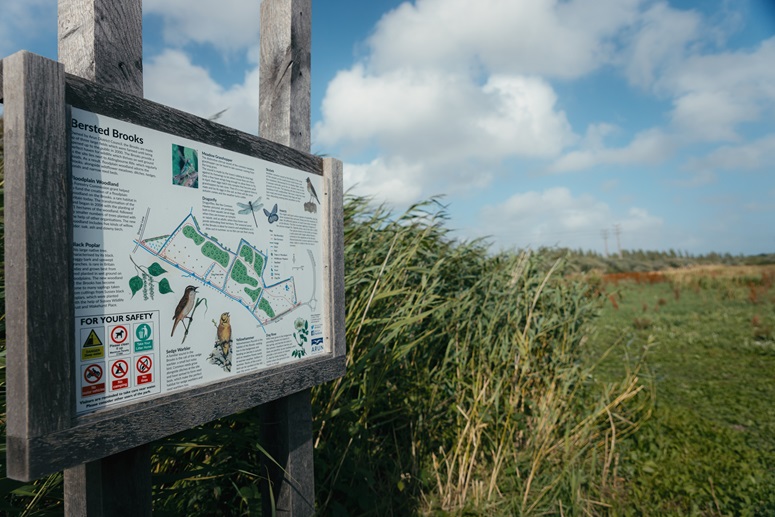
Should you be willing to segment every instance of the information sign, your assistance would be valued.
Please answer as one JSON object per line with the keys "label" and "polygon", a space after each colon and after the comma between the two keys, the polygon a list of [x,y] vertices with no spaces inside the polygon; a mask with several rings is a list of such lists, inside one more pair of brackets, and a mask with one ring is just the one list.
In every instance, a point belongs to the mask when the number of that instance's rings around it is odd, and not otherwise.
{"label": "information sign", "polygon": [[70,121],[73,202],[76,358],[78,369],[98,357],[123,358],[136,369],[132,381],[109,382],[106,390],[80,390],[76,402],[77,414],[265,369],[325,352],[324,331],[322,223],[320,197],[323,190],[320,176],[73,107]]}

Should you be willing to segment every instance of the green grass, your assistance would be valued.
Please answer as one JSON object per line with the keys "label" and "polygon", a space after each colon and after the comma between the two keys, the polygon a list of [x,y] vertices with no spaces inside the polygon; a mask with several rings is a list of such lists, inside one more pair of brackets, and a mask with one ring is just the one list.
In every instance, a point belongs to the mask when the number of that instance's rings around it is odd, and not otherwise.
{"label": "green grass", "polygon": [[[593,346],[601,353],[613,342],[621,343],[603,362],[601,370],[610,376],[615,375],[627,361],[648,349],[647,360],[655,388],[656,402],[653,415],[636,434],[619,444],[621,474],[628,480],[626,494],[619,509],[624,514],[735,515],[775,515],[775,347],[775,290],[767,287],[767,275],[758,271],[749,277],[730,268],[724,278],[700,271],[695,274],[667,276],[670,281],[650,285],[625,282],[607,288],[614,293],[618,309],[609,301],[602,312]],[[752,287],[758,290],[752,301]]]}

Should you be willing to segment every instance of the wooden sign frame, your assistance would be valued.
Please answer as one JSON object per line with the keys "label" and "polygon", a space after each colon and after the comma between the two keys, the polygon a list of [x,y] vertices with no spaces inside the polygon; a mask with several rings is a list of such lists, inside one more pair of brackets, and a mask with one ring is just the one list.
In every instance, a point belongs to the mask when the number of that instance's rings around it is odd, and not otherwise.
{"label": "wooden sign frame", "polygon": [[[342,162],[314,156],[240,131],[67,74],[62,64],[24,51],[4,59],[0,68],[0,94],[5,110],[5,176],[7,343],[7,476],[25,481],[114,454],[227,415],[296,393],[345,374],[345,329]],[[69,112],[70,106],[323,176],[325,188],[322,208],[323,220],[324,286],[327,309],[324,322],[330,350],[313,357],[220,381],[76,416],[75,408],[72,191],[69,161]]]}

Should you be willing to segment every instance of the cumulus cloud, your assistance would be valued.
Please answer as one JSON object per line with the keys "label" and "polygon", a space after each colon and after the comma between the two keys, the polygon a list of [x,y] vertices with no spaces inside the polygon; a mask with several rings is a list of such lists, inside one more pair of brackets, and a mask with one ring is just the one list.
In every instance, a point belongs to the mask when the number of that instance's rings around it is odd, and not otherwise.
{"label": "cumulus cloud", "polygon": [[701,17],[697,12],[676,10],[670,7],[663,1],[652,6],[640,14],[629,29],[629,34],[624,38],[625,44],[618,58],[630,83],[645,89],[651,88],[661,74],[683,60],[689,50],[688,45],[700,37]]}
{"label": "cumulus cloud", "polygon": [[368,43],[371,49],[370,64],[377,73],[402,67],[424,69],[430,67],[463,72],[479,65],[488,73],[537,74],[553,77],[572,78],[585,74],[610,60],[612,49],[610,40],[636,16],[640,0],[574,0],[560,3],[542,0],[481,0],[473,4],[467,0],[418,0],[413,3],[405,2],[381,19]]}
{"label": "cumulus cloud", "polygon": [[364,146],[377,145],[385,152],[398,154],[407,159],[419,159],[430,156],[452,162],[461,158],[498,159],[509,156],[553,156],[575,138],[564,113],[556,109],[556,96],[549,84],[539,78],[516,76],[492,76],[483,86],[478,86],[466,76],[435,71],[422,71],[403,69],[377,76],[370,74],[360,65],[339,73],[329,85],[322,107],[323,121],[315,127],[315,141],[323,145],[352,144]]}
{"label": "cumulus cloud", "polygon": [[380,156],[366,163],[344,163],[344,187],[354,194],[373,198],[379,202],[383,201],[402,206],[406,206],[416,201],[437,195],[449,195],[466,194],[490,185],[494,177],[493,171],[475,161],[463,161],[452,164],[431,160],[416,160],[408,161],[399,156]]}
{"label": "cumulus cloud", "polygon": [[514,246],[518,247],[559,246],[588,249],[601,239],[601,230],[611,229],[614,224],[619,224],[623,236],[650,235],[657,238],[664,220],[639,207],[630,207],[623,213],[617,214],[605,203],[588,194],[575,195],[566,187],[556,187],[544,190],[516,193],[500,204],[483,207],[478,221],[481,234],[491,235],[502,247]]}
{"label": "cumulus cloud", "polygon": [[215,81],[204,68],[194,65],[186,54],[181,51],[169,49],[151,59],[144,65],[144,91],[146,98],[206,118],[226,109],[217,122],[254,134],[258,133],[258,95],[259,71],[257,67],[246,72],[243,83],[225,88]]}
{"label": "cumulus cloud", "polygon": [[775,134],[769,134],[759,139],[743,144],[721,146],[704,157],[690,160],[687,165],[688,169],[701,170],[726,170],[730,171],[775,169]]}
{"label": "cumulus cloud", "polygon": [[[656,3],[643,12],[632,26],[619,56],[621,67],[630,83],[672,102],[672,108],[667,113],[667,125],[638,132],[627,145],[616,147],[606,146],[605,137],[611,131],[600,133],[599,127],[608,128],[605,122],[590,127],[578,146],[567,151],[549,166],[550,173],[586,170],[602,165],[656,164],[667,160],[679,149],[697,143],[734,142],[742,140],[741,130],[746,124],[765,120],[775,112],[775,37],[766,40],[755,48],[732,51],[707,51],[708,37],[718,39],[717,31],[711,31],[697,12],[673,9],[663,3]],[[738,153],[758,153],[756,149],[740,149]],[[725,151],[711,158],[724,161]]]}
{"label": "cumulus cloud", "polygon": [[214,2],[207,0],[143,0],[143,13],[161,16],[163,23],[163,36],[168,46],[179,48],[189,43],[210,44],[219,50],[229,52],[257,46],[259,39],[260,0],[221,0]]}
{"label": "cumulus cloud", "polygon": [[571,151],[558,158],[546,169],[550,172],[557,173],[579,171],[603,165],[625,165],[658,164],[671,157],[677,146],[676,138],[657,128],[638,133],[627,146],[615,148],[599,145],[587,147],[583,149]]}
{"label": "cumulus cloud", "polygon": [[766,118],[775,112],[775,66],[775,37],[765,40],[757,49],[690,56],[659,80],[658,88],[674,95],[673,125],[690,138],[701,141],[733,141],[739,139],[738,129],[741,124]]}
{"label": "cumulus cloud", "polygon": [[[339,73],[329,85],[322,106],[323,120],[314,127],[315,144],[330,148],[336,146],[359,150],[376,148],[380,151],[375,159],[351,166],[363,190],[385,200],[408,202],[410,194],[415,197],[454,192],[486,185],[491,177],[489,170],[503,160],[513,157],[543,158],[555,156],[576,139],[564,112],[557,109],[557,95],[546,81],[537,77],[493,75],[480,86],[467,75],[443,71],[403,68],[380,75],[371,74],[361,64]],[[378,179],[388,173],[390,181]]]}

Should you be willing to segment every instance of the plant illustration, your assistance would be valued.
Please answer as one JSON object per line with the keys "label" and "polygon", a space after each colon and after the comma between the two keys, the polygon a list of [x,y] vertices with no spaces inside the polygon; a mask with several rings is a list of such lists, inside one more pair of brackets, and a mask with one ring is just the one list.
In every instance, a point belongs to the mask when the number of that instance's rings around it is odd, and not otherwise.
{"label": "plant illustration", "polygon": [[302,318],[297,318],[294,322],[294,327],[297,331],[292,334],[299,348],[292,351],[292,357],[301,358],[305,356],[306,352],[304,348],[304,343],[308,342],[309,326],[308,321]]}
{"label": "plant illustration", "polygon": [[129,279],[129,286],[132,292],[132,297],[142,289],[144,300],[153,299],[156,291],[153,284],[158,283],[158,292],[161,294],[173,293],[167,278],[155,279],[167,272],[157,261],[149,266],[140,266],[129,256],[138,274]]}

